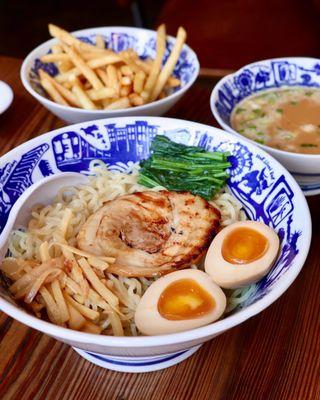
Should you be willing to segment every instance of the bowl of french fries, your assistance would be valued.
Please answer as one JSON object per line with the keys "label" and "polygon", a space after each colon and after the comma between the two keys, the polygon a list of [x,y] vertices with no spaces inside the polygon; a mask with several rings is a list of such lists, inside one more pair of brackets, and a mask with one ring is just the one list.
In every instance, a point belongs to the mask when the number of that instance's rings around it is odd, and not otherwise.
{"label": "bowl of french fries", "polygon": [[149,116],[160,116],[170,109],[192,85],[199,73],[199,63],[196,55],[192,49],[186,45],[186,31],[181,26],[178,30],[176,38],[167,35],[165,24],[160,25],[157,31],[126,27],[104,27],[87,29],[71,33],[53,24],[49,24],[49,33],[54,38],[39,46],[26,57],[21,68],[21,78],[24,86],[29,93],[54,114],[66,122],[74,123],[109,117],[144,115]]}

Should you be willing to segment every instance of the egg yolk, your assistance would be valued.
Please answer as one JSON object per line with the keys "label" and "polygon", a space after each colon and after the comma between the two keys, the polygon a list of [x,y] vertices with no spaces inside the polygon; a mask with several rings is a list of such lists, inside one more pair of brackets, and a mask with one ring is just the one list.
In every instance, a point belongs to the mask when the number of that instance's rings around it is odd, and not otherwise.
{"label": "egg yolk", "polygon": [[167,286],[160,296],[158,303],[158,310],[161,316],[169,320],[181,320],[197,318],[209,312],[214,308],[215,302],[212,296],[205,290],[193,279],[180,279]]}
{"label": "egg yolk", "polygon": [[245,227],[234,229],[230,234],[228,234],[223,243],[222,248],[222,255],[225,260],[233,264],[246,264],[254,261],[262,257],[268,248],[269,243],[266,237],[256,230]]}

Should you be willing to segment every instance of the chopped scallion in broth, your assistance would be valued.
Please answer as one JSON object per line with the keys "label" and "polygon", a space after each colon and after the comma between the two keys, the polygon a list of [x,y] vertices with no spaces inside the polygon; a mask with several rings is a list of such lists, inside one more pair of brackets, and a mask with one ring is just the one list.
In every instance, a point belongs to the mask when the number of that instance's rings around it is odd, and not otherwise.
{"label": "chopped scallion in broth", "polygon": [[307,89],[299,87],[285,89],[269,90],[249,97],[241,101],[234,110],[231,117],[231,124],[234,129],[245,136],[259,143],[282,150],[292,152],[312,154],[320,154],[320,90],[316,88]]}

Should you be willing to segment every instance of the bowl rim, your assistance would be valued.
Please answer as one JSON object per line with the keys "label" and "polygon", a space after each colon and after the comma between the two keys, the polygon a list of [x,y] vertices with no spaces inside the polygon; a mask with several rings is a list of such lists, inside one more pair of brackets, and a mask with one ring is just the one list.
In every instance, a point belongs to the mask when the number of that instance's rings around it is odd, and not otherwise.
{"label": "bowl rim", "polygon": [[[261,60],[247,64],[234,72],[223,77],[213,88],[210,97],[210,105],[211,111],[213,115],[221,127],[226,130],[238,136],[263,149],[267,152],[271,149],[275,155],[291,157],[294,158],[305,159],[310,161],[319,159],[320,154],[314,154],[296,153],[278,149],[257,142],[241,134],[232,128],[232,126],[223,121],[217,108],[214,101],[218,98],[218,91],[224,83],[247,68],[251,67],[260,63],[275,61],[288,60],[301,60],[299,61],[308,60],[315,60],[320,62],[320,58],[308,57],[296,57],[282,57],[266,59]],[[272,88],[270,89],[266,89],[263,91],[273,90],[277,89]],[[243,98],[241,101],[246,98],[250,97],[251,95]],[[298,85],[294,87],[300,87]],[[283,88],[286,86],[284,84]]]}
{"label": "bowl rim", "polygon": [[[20,78],[26,90],[39,101],[58,108],[59,109],[65,111],[70,111],[76,113],[84,113],[91,114],[92,117],[103,115],[111,114],[114,116],[120,115],[127,112],[129,109],[109,110],[89,110],[70,106],[66,106],[55,102],[41,95],[32,88],[27,73],[27,65],[36,58],[36,54],[43,49],[47,48],[50,44],[50,47],[58,42],[57,38],[52,38],[34,48],[24,59],[20,69]],[[194,50],[185,43],[182,49],[186,49],[194,59],[195,63],[195,70],[191,77],[190,81],[184,86],[179,88],[173,93],[164,98],[139,106],[131,107],[137,112],[141,111],[141,114],[152,106],[157,105],[161,106],[167,102],[178,97],[189,89],[198,77],[200,70],[200,64],[197,56]],[[156,35],[156,31],[148,29],[123,26],[106,26],[104,27],[100,27],[88,28],[70,32],[73,35],[90,34],[106,32],[106,30],[124,31],[132,31],[137,32],[137,31],[150,33]],[[167,34],[166,39],[175,42],[176,38]]]}
{"label": "bowl rim", "polygon": [[[241,323],[259,313],[269,306],[283,294],[293,282],[303,267],[309,251],[312,229],[310,211],[305,198],[298,184],[287,170],[273,157],[262,149],[244,140],[239,139],[254,152],[259,151],[266,159],[271,159],[272,165],[281,170],[299,200],[299,204],[303,210],[303,222],[306,227],[305,241],[292,267],[287,270],[285,275],[276,282],[272,290],[259,300],[234,314],[205,326],[182,332],[163,335],[130,337],[131,336],[108,336],[81,332],[59,326],[52,323],[39,319],[0,296],[0,309],[13,318],[24,324],[63,341],[77,341],[77,343],[107,346],[132,348],[157,347],[188,342],[198,339],[205,339],[219,334]],[[193,127],[217,134],[221,134],[232,141],[237,139],[220,128],[181,119],[158,117],[141,117],[132,116],[121,118],[121,122],[143,119],[155,125],[159,119],[167,121],[189,124]],[[88,122],[82,122],[53,130],[38,136],[18,146],[2,156],[0,160],[8,159],[21,151],[24,147],[28,147],[46,138],[70,128],[76,129]],[[90,123],[117,123],[119,119],[115,117],[90,121]]]}

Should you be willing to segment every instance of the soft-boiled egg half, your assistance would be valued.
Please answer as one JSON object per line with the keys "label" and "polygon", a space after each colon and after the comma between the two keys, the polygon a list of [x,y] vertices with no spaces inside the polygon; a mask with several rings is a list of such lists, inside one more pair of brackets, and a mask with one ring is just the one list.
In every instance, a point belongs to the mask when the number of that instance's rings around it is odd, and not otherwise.
{"label": "soft-boiled egg half", "polygon": [[219,286],[223,288],[232,289],[248,285],[259,280],[269,272],[277,256],[279,248],[279,239],[275,231],[263,223],[255,221],[241,221],[228,226],[219,232],[212,242],[206,255],[205,262],[205,270]]}
{"label": "soft-boiled egg half", "polygon": [[218,319],[223,313],[226,307],[226,296],[218,285],[214,283],[210,276],[203,271],[192,269],[187,269],[174,272],[158,279],[148,288],[142,297],[137,307],[135,314],[135,323],[140,332],[146,335],[156,335],[172,333],[184,331],[206,325]]}

